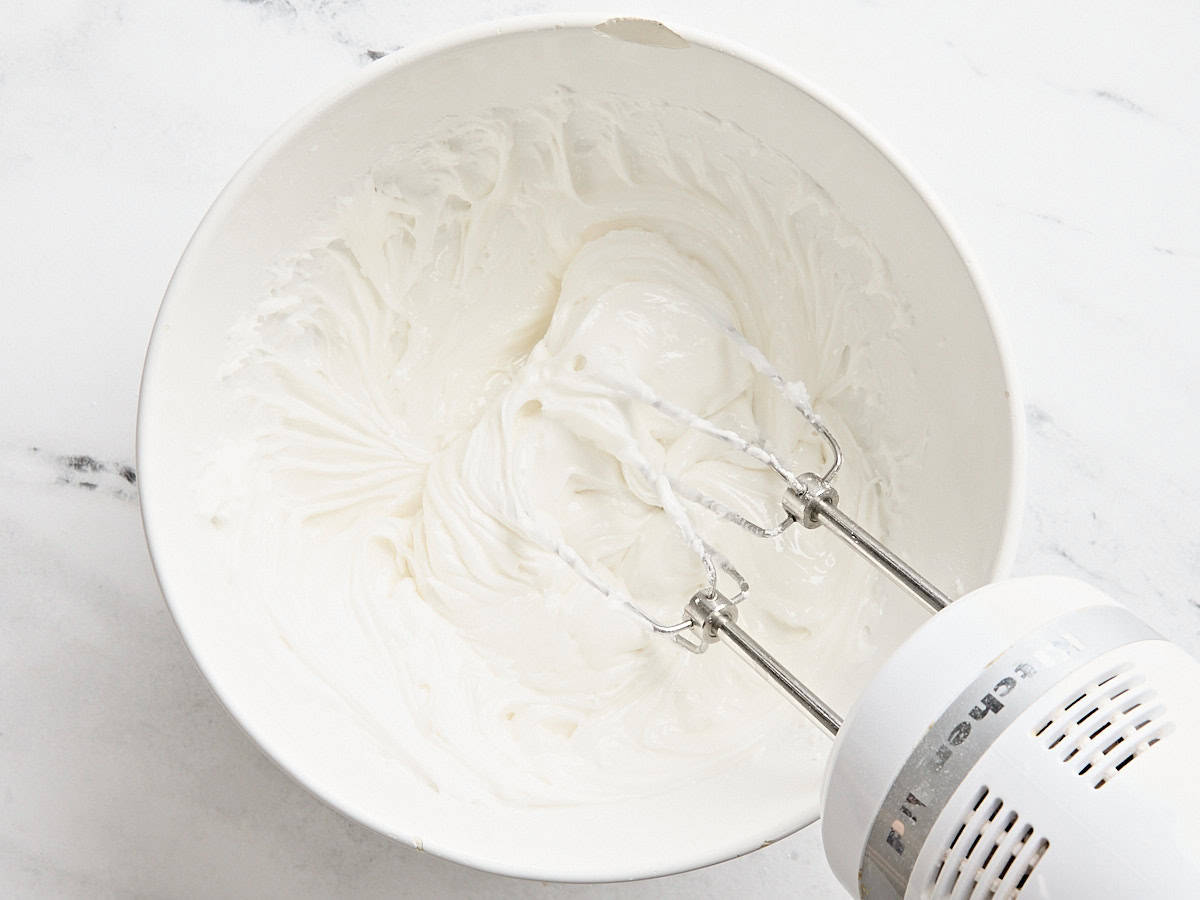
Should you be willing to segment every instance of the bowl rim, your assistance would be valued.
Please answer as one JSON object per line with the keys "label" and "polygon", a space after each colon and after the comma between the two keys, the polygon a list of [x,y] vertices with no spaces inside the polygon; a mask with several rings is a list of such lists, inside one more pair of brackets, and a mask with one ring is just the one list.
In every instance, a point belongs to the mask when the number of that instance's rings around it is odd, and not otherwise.
{"label": "bowl rim", "polygon": [[[663,26],[687,41],[752,65],[803,92],[845,122],[875,148],[916,191],[960,257],[980,302],[996,348],[1001,375],[1005,384],[1011,440],[1008,450],[1012,461],[1006,498],[1005,522],[990,581],[1007,575],[1016,556],[1024,510],[1026,483],[1026,425],[1010,342],[974,257],[950,215],[916,170],[844,102],[773,58],[727,38],[673,22],[628,15],[593,13],[549,13],[504,18],[463,27],[398,50],[366,65],[296,111],[248,156],[210,205],[186,245],[168,283],[151,331],[141,374],[136,420],[135,465],[139,470],[146,455],[145,398],[158,379],[160,334],[170,306],[177,301],[193,256],[281,147],[327,110],[370,83],[388,76],[392,71],[442,52],[504,35],[563,29],[590,29],[613,20],[635,20]],[[346,817],[403,844],[482,871],[515,878],[572,883],[606,883],[654,878],[691,871],[733,859],[782,839],[817,821],[819,812],[769,840],[731,841],[724,851],[679,864],[616,874],[611,867],[564,871],[552,864],[538,866],[512,865],[405,834],[348,803],[325,796],[296,771],[285,765],[251,723],[244,721],[216,685],[176,609],[156,551],[153,494],[142,482],[139,486],[139,510],[154,575],[172,619],[192,659],[220,704],[267,758],[323,804]]]}

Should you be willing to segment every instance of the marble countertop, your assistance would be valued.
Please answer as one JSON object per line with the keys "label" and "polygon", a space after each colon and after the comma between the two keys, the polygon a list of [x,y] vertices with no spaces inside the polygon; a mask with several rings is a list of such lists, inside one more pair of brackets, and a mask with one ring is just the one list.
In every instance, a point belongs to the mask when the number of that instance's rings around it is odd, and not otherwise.
{"label": "marble countertop", "polygon": [[[839,896],[813,828],[737,861],[656,882],[584,887],[523,882],[482,874],[396,845],[325,807],[265,759],[214,699],[179,639],[154,581],[141,532],[133,454],[138,378],[153,317],[175,262],[207,205],[245,157],[295,110],[377,56],[483,19],[549,10],[540,0],[465,0],[457,5],[367,0],[194,0],[166,4],[140,0],[47,1],[9,8],[0,38],[0,347],[0,893],[8,896],[301,897],[554,897]],[[752,4],[629,1],[621,13],[661,18],[722,34],[778,59],[854,109],[922,176],[959,226],[1000,308],[1025,393],[1029,435],[1028,495],[1017,572],[1083,576],[1128,604],[1193,651],[1200,651],[1200,352],[1200,9],[1192,2],[1008,4],[765,0]]]}

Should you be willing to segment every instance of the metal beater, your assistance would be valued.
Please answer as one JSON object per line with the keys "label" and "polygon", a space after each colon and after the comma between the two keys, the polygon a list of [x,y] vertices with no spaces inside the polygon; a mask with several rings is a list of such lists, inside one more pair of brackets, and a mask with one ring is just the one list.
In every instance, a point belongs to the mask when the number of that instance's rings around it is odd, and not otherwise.
{"label": "metal beater", "polygon": [[[832,484],[845,460],[838,440],[811,407],[796,383],[788,383],[763,354],[728,322],[716,323],[757,371],[765,377],[813,427],[829,448],[831,461],[824,473],[794,473],[771,451],[687,409],[662,398],[641,381],[619,382],[596,376],[604,389],[612,396],[644,403],[670,419],[720,439],[772,469],[785,483],[781,500],[782,519],[772,527],[758,524],[716,500],[672,479],[668,479],[674,493],[761,538],[772,539],[798,523],[809,529],[827,527],[854,550],[923,602],[935,614],[952,602],[949,597],[838,508],[838,493]],[[750,587],[732,563],[705,542],[698,550],[706,571],[707,585],[693,595],[684,608],[680,622],[663,623],[632,602],[626,604],[657,633],[671,635],[680,646],[695,654],[704,653],[709,645],[723,638],[832,736],[838,733],[843,718],[788,670],[738,624],[738,606]],[[737,590],[728,594],[718,588],[718,569],[734,580]]]}

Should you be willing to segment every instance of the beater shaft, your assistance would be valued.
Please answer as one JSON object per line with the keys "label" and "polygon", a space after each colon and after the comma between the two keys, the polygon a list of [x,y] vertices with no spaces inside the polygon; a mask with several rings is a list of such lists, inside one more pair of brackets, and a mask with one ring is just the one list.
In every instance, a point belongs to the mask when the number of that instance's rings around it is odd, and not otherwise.
{"label": "beater shaft", "polygon": [[738,612],[736,602],[715,591],[699,591],[686,606],[685,611],[697,640],[693,642],[678,635],[675,640],[694,652],[702,652],[709,644],[722,639],[765,678],[782,692],[831,736],[835,737],[842,724],[842,717],[794,675],[780,662],[737,624]]}
{"label": "beater shaft", "polygon": [[827,527],[859,554],[872,563],[923,602],[935,613],[949,605],[952,599],[838,508],[838,496],[826,480],[812,473],[798,476],[801,492],[790,486],[785,492],[783,506],[787,514],[811,529],[823,526]]}
{"label": "beater shaft", "polygon": [[950,598],[837,508],[824,501],[817,501],[817,518],[863,557],[871,562],[922,601],[935,613],[945,608],[951,602]]}
{"label": "beater shaft", "polygon": [[748,662],[805,712],[832,737],[837,734],[842,724],[842,717],[798,679],[764,648],[733,621],[721,626],[722,637]]}

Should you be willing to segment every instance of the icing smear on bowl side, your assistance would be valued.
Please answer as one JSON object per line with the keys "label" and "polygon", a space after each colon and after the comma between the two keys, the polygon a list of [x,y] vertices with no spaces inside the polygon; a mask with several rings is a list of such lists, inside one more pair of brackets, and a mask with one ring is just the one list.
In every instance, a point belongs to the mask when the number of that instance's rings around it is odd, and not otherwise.
{"label": "icing smear on bowl side", "polygon": [[[390,152],[343,198],[311,245],[282,263],[277,285],[233,331],[223,383],[237,418],[202,483],[201,509],[224,539],[227,580],[245,610],[271,632],[318,702],[343,707],[361,740],[444,796],[522,806],[568,805],[655,794],[750,758],[762,742],[785,739],[817,749],[826,740],[728,652],[690,656],[604,596],[562,560],[562,547],[572,548],[594,579],[665,621],[675,621],[704,574],[649,474],[662,472],[764,522],[778,519],[779,479],[735,450],[598,385],[633,382],[768,446],[798,468],[822,468],[820,439],[714,323],[730,322],[788,378],[806,385],[813,404],[856,461],[839,482],[848,513],[881,534],[898,502],[883,489],[899,457],[862,451],[858,440],[883,389],[867,360],[906,323],[878,254],[805,173],[739,129],[692,109],[563,91],[534,106],[454,119]],[[833,698],[851,697],[872,666],[870,624],[879,613],[877,576],[836,551],[832,539],[797,528],[764,542],[694,506],[686,509],[698,534],[733,560],[752,586],[741,620],[779,659]]]}

